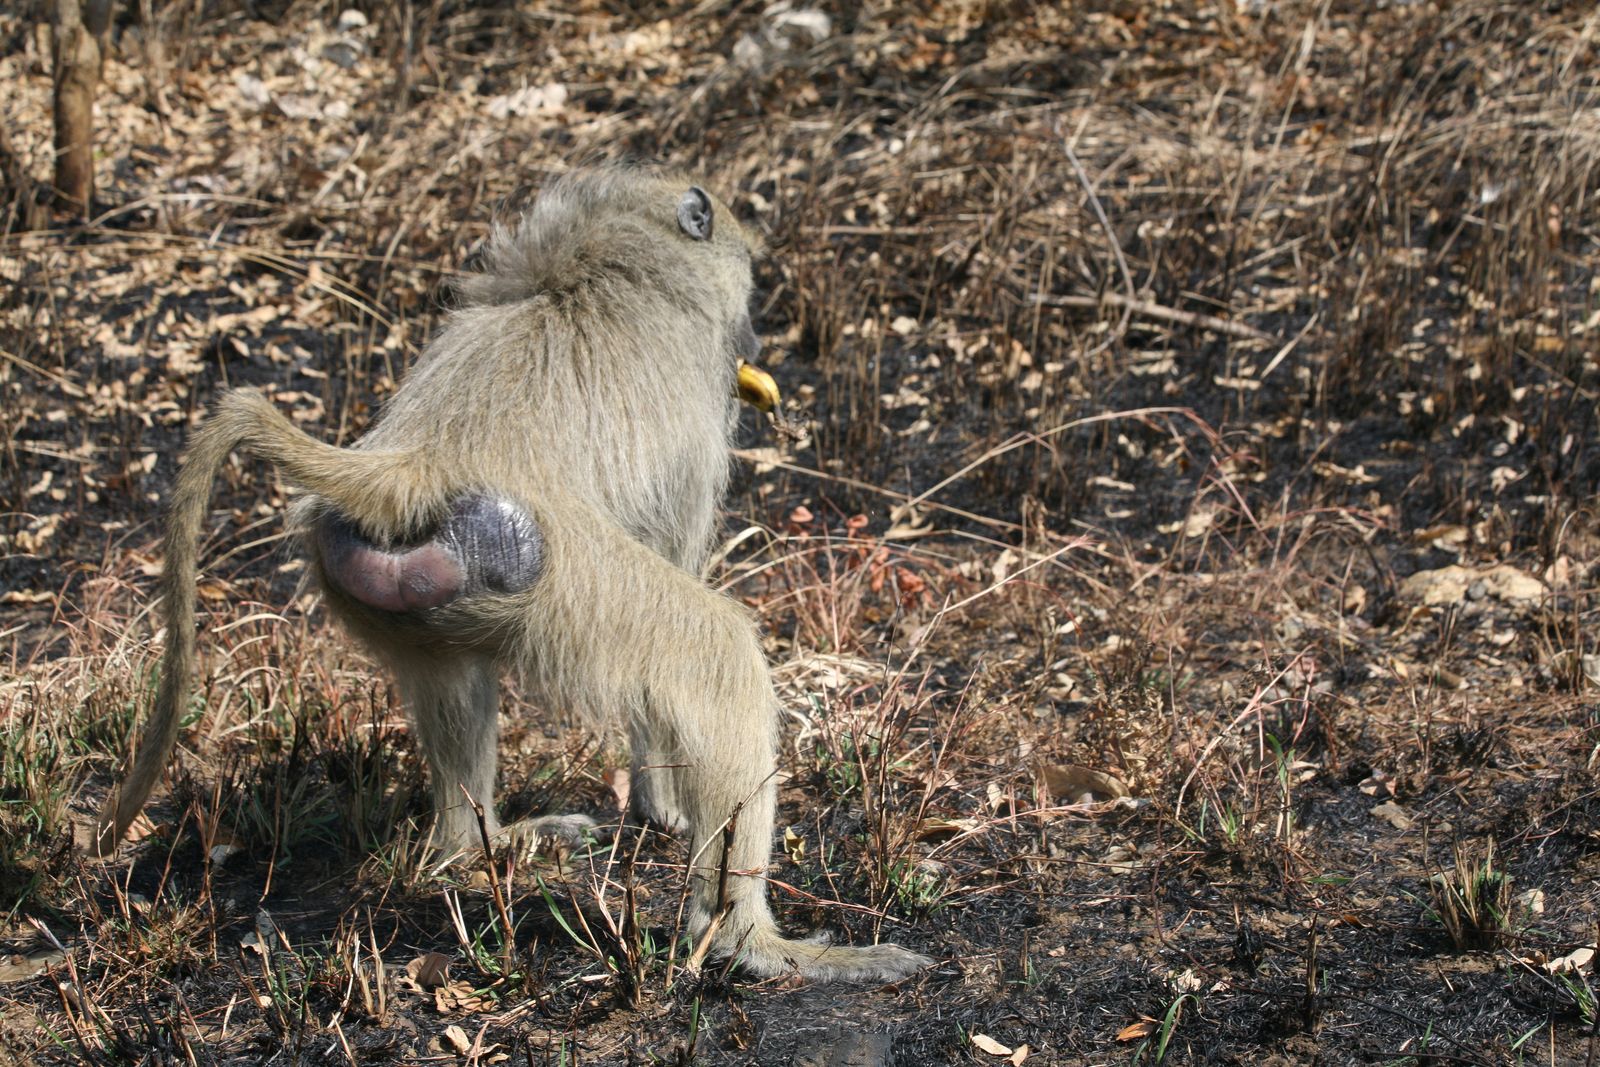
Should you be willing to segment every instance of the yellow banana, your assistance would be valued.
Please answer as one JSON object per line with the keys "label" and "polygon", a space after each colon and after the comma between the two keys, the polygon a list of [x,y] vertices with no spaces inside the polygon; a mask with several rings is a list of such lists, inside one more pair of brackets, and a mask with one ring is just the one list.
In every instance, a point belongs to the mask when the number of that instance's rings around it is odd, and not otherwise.
{"label": "yellow banana", "polygon": [[770,412],[778,408],[781,401],[780,391],[774,378],[766,372],[751,364],[741,360],[738,365],[736,393],[739,399],[764,412]]}

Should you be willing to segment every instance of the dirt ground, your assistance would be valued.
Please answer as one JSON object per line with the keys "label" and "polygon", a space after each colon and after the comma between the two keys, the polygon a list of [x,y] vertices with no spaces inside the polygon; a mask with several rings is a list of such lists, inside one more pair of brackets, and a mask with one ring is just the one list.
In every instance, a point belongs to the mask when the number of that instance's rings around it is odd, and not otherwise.
{"label": "dirt ground", "polygon": [[[1600,17],[1592,4],[1545,2],[716,3],[159,3],[122,4],[97,103],[97,193],[87,220],[51,208],[50,5],[26,0],[0,17],[0,1063],[185,1064],[1551,1064],[1600,1064],[1594,948],[1600,929],[1600,272]],[[253,383],[320,439],[355,440],[434,332],[489,228],[574,163],[657,159],[700,173],[766,241],[757,318],[788,426],[745,416],[716,582],[757,612],[785,705],[780,825],[770,876],[781,923],[856,944],[891,939],[937,958],[930,970],[887,988],[819,986],[691,965],[678,926],[683,843],[630,829],[594,846],[439,870],[427,862],[425,777],[390,684],[322,615],[283,539],[284,485],[247,459],[226,470],[202,544],[200,685],[166,790],[113,862],[85,859],[83,826],[107,795],[151,697],[164,635],[152,614],[160,514],[185,438],[220,388]],[[509,814],[576,809],[619,824],[626,757],[506,688],[501,793]]]}

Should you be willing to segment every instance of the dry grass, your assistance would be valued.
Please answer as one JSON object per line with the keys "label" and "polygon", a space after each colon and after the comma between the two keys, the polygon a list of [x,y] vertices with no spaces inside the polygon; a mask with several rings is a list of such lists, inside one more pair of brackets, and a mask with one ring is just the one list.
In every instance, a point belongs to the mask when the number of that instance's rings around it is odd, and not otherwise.
{"label": "dry grass", "polygon": [[[829,33],[810,41],[756,5],[367,4],[370,25],[342,30],[329,3],[128,5],[101,99],[100,200],[89,226],[41,217],[28,182],[48,174],[49,60],[23,11],[0,15],[0,579],[0,1061],[18,1063],[999,1063],[979,1035],[1043,1063],[1583,1063],[1597,1056],[1593,963],[1600,798],[1595,485],[1600,484],[1599,16],[1584,4],[929,4],[828,7]],[[185,432],[220,386],[257,383],[322,438],[354,439],[426,340],[489,223],[574,159],[658,157],[702,171],[768,239],[760,320],[801,437],[746,426],[720,581],[759,612],[786,703],[782,835],[771,875],[784,922],[855,940],[892,937],[944,960],[898,990],[820,992],[698,968],[681,940],[682,842],[633,828],[587,851],[438,871],[426,859],[423,775],[388,684],[317,615],[279,543],[283,490],[254,465],[229,470],[204,553],[205,665],[168,796],[118,863],[85,864],[73,834],[108,786],[161,648],[149,614],[156,518]],[[607,739],[578,738],[507,693],[504,804],[615,815],[620,785]],[[542,108],[510,95],[558,84],[566,101]]]}

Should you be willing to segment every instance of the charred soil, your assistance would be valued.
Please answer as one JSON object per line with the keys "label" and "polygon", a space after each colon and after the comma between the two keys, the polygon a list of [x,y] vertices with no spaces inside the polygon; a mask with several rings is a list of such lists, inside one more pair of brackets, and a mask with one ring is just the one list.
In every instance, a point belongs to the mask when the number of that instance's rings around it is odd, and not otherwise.
{"label": "charred soil", "polygon": [[[1600,24],[1590,3],[1017,3],[530,5],[123,4],[98,97],[97,193],[87,221],[48,212],[51,73],[43,4],[0,20],[0,772],[0,1063],[908,1064],[1589,1064],[1598,1061],[1595,949],[1600,904],[1600,644],[1595,496],[1600,477]],[[681,940],[682,842],[628,827],[581,849],[437,871],[425,861],[425,779],[388,682],[324,621],[283,543],[284,488],[249,461],[228,470],[202,553],[203,673],[168,791],[115,863],[84,861],[82,827],[113,781],[165,639],[151,620],[159,513],[186,436],[219,388],[253,383],[323,440],[355,440],[431,335],[487,229],[568,164],[655,158],[701,173],[766,240],[758,323],[787,402],[784,428],[747,418],[717,580],[760,614],[786,706],[780,825],[771,875],[781,921],[858,943],[892,939],[941,962],[891,989],[810,987],[695,965]],[[509,815],[576,809],[616,823],[628,789],[612,739],[582,737],[507,689],[502,761]]]}

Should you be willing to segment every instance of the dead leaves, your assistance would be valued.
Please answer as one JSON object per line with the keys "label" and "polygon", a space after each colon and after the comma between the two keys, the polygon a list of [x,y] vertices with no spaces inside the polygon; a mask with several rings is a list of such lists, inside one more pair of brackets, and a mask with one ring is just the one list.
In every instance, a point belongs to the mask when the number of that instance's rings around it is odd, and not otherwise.
{"label": "dead leaves", "polygon": [[434,989],[434,1006],[441,1014],[476,1013],[492,1010],[496,1005],[495,999],[477,992],[470,983],[460,980],[454,980]]}
{"label": "dead leaves", "polygon": [[981,832],[987,823],[975,818],[948,818],[932,816],[922,819],[913,833],[914,839],[921,841],[945,841],[960,836]]}
{"label": "dead leaves", "polygon": [[1546,594],[1547,588],[1540,580],[1506,563],[1478,569],[1457,565],[1414,573],[1400,583],[1398,592],[1402,598],[1420,602],[1427,606],[1458,604],[1468,600],[1478,600],[1487,595],[1508,602],[1538,600]]}
{"label": "dead leaves", "polygon": [[456,1024],[449,1024],[431,1043],[438,1051],[452,1053],[469,1064],[494,1064],[506,1062],[511,1058],[508,1053],[501,1051],[498,1044],[485,1044],[485,1036],[489,1027],[486,1023],[479,1028],[475,1037],[469,1038],[465,1030]]}
{"label": "dead leaves", "polygon": [[53,946],[25,954],[16,954],[0,956],[0,985],[22,981],[43,973],[51,967],[62,964],[66,958],[66,952]]}
{"label": "dead leaves", "polygon": [[970,1036],[969,1041],[975,1049],[994,1057],[1002,1057],[1015,1067],[1019,1067],[1032,1054],[1028,1044],[1022,1044],[1014,1049],[998,1041],[986,1034],[978,1033]]}
{"label": "dead leaves", "polygon": [[1537,968],[1550,975],[1582,975],[1590,971],[1596,955],[1596,945],[1579,946],[1566,954],[1551,958],[1540,952],[1524,957],[1518,957],[1518,961],[1532,968]]}
{"label": "dead leaves", "polygon": [[1157,1031],[1160,1025],[1159,1021],[1149,1017],[1142,1017],[1141,1019],[1122,1028],[1116,1035],[1116,1041],[1124,1043],[1144,1039]]}
{"label": "dead leaves", "polygon": [[1040,779],[1051,796],[1070,804],[1090,805],[1130,797],[1130,790],[1121,780],[1110,774],[1079,765],[1065,764],[1060,765],[1042,764],[1038,769]]}
{"label": "dead leaves", "polygon": [[1392,801],[1386,801],[1373,807],[1370,813],[1375,817],[1386,821],[1394,828],[1403,832],[1411,829],[1415,824],[1415,820],[1399,805]]}
{"label": "dead leaves", "polygon": [[[475,989],[467,980],[450,978],[449,971],[455,957],[442,952],[433,951],[414,958],[389,983],[394,992],[429,999],[440,1014],[457,1016],[490,1012],[500,1006],[498,998],[488,991]],[[500,1045],[486,1042],[490,1020],[477,1025],[475,1034],[469,1035],[467,1027],[453,1022],[443,1027],[429,1042],[430,1049],[446,1055],[458,1057],[468,1064],[493,1064],[505,1062],[510,1058]]]}
{"label": "dead leaves", "polygon": [[1381,769],[1375,769],[1367,778],[1360,782],[1358,787],[1361,792],[1369,796],[1388,798],[1396,795],[1396,782],[1393,775]]}
{"label": "dead leaves", "polygon": [[441,952],[429,952],[410,961],[401,974],[395,977],[395,989],[399,992],[432,998],[436,1011],[442,1014],[474,1013],[490,1010],[497,1004],[494,998],[476,989],[470,982],[449,978],[449,969],[453,958]]}

